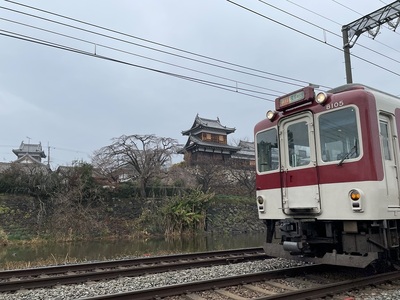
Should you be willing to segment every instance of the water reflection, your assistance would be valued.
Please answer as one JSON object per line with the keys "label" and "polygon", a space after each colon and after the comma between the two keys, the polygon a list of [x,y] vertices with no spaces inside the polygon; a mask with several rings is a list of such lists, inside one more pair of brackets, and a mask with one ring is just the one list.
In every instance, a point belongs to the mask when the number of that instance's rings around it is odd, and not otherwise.
{"label": "water reflection", "polygon": [[265,233],[258,233],[256,234],[212,235],[203,235],[187,238],[180,238],[170,239],[160,238],[129,240],[105,241],[98,241],[49,244],[8,246],[0,248],[0,267],[4,267],[7,263],[14,262],[25,262],[46,261],[53,260],[55,264],[70,261],[101,260],[134,256],[153,255],[164,255],[174,253],[202,252],[207,251],[261,246],[265,238]]}

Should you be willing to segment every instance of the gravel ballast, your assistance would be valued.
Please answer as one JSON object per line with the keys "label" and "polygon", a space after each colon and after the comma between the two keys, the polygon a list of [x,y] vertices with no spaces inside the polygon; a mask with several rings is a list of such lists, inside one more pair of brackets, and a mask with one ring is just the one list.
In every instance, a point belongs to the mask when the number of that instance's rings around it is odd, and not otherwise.
{"label": "gravel ballast", "polygon": [[303,263],[281,259],[268,259],[270,260],[257,261],[210,267],[168,272],[137,277],[126,277],[114,280],[62,286],[58,286],[47,289],[39,289],[19,291],[14,293],[6,293],[0,294],[0,299],[14,300],[17,299],[40,299],[69,300],[108,294],[111,294],[158,287],[169,285],[180,284],[223,277],[260,272],[298,266]]}
{"label": "gravel ballast", "polygon": [[[0,294],[0,299],[10,300],[21,299],[36,299],[69,300],[131,291],[185,283],[223,277],[254,273],[287,268],[304,265],[300,262],[294,261],[290,261],[283,259],[268,259],[266,260],[241,263],[193,269],[169,272],[136,277],[126,277],[114,280],[62,286],[44,289],[25,290],[12,293],[4,293]],[[347,299],[389,300],[400,299],[400,288],[391,290],[383,290],[378,287],[376,288],[369,288],[354,292],[348,293]],[[306,286],[298,287],[296,288],[306,288]]]}

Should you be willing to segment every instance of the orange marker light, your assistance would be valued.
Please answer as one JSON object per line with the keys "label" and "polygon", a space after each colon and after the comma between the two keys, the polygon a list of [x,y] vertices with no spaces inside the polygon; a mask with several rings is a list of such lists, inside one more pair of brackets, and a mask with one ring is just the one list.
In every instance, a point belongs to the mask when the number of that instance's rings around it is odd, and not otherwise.
{"label": "orange marker light", "polygon": [[350,198],[354,201],[356,201],[360,199],[361,197],[361,195],[359,191],[355,190],[351,190],[350,193]]}

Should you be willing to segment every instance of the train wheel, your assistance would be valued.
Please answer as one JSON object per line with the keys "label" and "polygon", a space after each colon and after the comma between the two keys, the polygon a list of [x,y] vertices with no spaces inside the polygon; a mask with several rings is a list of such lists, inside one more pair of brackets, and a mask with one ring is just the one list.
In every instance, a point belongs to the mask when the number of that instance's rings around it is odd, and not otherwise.
{"label": "train wheel", "polygon": [[[371,263],[367,268],[367,272],[371,274],[376,274],[383,273],[396,270],[395,265],[389,260],[384,259],[380,259]],[[400,267],[400,265],[397,266]]]}

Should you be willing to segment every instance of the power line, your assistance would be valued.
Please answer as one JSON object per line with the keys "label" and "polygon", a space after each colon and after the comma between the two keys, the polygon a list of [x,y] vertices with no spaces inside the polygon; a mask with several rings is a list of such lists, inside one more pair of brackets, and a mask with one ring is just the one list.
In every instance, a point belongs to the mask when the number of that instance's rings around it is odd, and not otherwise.
{"label": "power line", "polygon": [[[15,22],[22,25],[67,37],[89,43],[96,46],[100,46],[112,50],[117,51],[166,64],[191,71],[200,73],[204,75],[211,76],[226,80],[229,80],[236,83],[235,87],[178,74],[175,76],[180,78],[217,87],[222,87],[230,89],[235,88],[236,93],[239,90],[273,96],[276,97],[276,94],[263,93],[252,90],[241,88],[237,86],[238,83],[261,89],[271,90],[266,88],[250,84],[221,76],[214,75],[210,73],[200,71],[159,60],[136,54],[128,51],[124,51],[116,48],[98,44],[90,41],[81,39],[30,25],[23,23]],[[150,47],[131,42],[111,36],[78,27],[49,19],[26,13],[3,7],[0,7],[1,8],[25,15],[72,28],[85,31],[94,34],[146,48],[152,50],[161,52],[202,63],[203,63],[237,72],[241,72],[248,75],[258,76],[254,74],[218,65],[179,55]],[[47,11],[30,6],[17,3],[13,1],[5,0],[8,2],[26,7],[53,15],[108,31],[148,42],[179,51],[231,65],[237,66],[241,68],[247,68],[243,66],[219,60],[214,59],[210,57],[201,55],[191,52],[157,43],[103,27]],[[228,0],[228,2],[239,6],[270,20],[313,39],[324,43],[338,50],[343,51],[341,49],[321,40],[294,28],[251,10],[232,1]],[[396,75],[400,75],[399,74],[388,69],[380,66],[358,56],[353,54],[353,56],[372,64]],[[263,77],[264,79],[273,80],[278,82],[300,86],[304,86],[271,78],[267,78]],[[303,21],[308,23],[330,33],[336,34],[303,19],[299,18]],[[306,82],[282,76],[284,78],[304,83]],[[252,71],[262,72],[259,70],[248,68]],[[7,21],[14,22],[16,21],[0,18]],[[266,72],[267,74],[271,74],[274,76],[280,76],[278,75]],[[282,94],[282,92],[273,90],[272,91]],[[46,40],[46,44],[50,44],[52,43]],[[270,102],[272,100],[261,98]],[[67,46],[63,45],[62,48],[68,48]],[[73,51],[79,51],[76,47]],[[271,5],[259,0],[265,4],[272,6]],[[276,9],[282,10],[273,6]]]}
{"label": "power line", "polygon": [[[100,47],[122,53],[142,58],[156,62],[179,68],[209,76],[230,81],[248,86],[254,87],[259,89],[268,90],[281,94],[283,94],[283,92],[270,89],[252,84],[237,80],[221,76],[216,75],[206,72],[201,71],[171,63],[156,59],[146,56],[137,54],[129,51],[123,50],[113,47],[102,44],[97,43],[87,40],[71,36],[71,35],[62,34],[54,31],[23,23],[8,19],[2,18],[0,16],[0,20],[5,21],[24,26],[60,36],[69,38],[74,40],[84,42],[96,46],[96,50],[99,46]],[[267,95],[278,97],[280,96],[277,94],[272,94],[264,93]],[[242,72],[243,74],[253,75],[253,74]],[[265,79],[270,79],[266,77],[260,76]],[[277,80],[271,78],[270,80]],[[2,30],[0,31],[7,32]],[[95,52],[97,53],[97,49]]]}
{"label": "power line", "polygon": [[[65,37],[90,44],[96,47],[100,46],[104,48],[139,57],[155,61],[177,67],[196,72],[223,79],[229,80],[233,82],[255,87],[266,90],[270,90],[279,94],[282,94],[283,92],[270,89],[254,85],[237,80],[215,75],[208,73],[199,71],[163,61],[151,58],[131,52],[118,49],[119,48],[111,47],[86,40],[74,37],[69,35],[63,34],[53,31],[24,23],[11,20],[10,19],[0,18],[2,20],[35,29]],[[198,62],[232,71],[273,81],[302,87],[304,85],[297,84],[290,82],[273,78],[255,74],[227,67],[221,66],[215,64],[202,61],[174,54],[156,49],[149,47],[144,46],[145,48],[176,56]],[[138,46],[142,46],[135,43],[125,41],[126,42]],[[276,97],[280,95],[274,94],[269,94]],[[90,31],[90,33],[98,34],[97,33]],[[31,13],[27,15],[32,16]],[[74,29],[78,27],[73,26]],[[116,39],[121,41],[125,40]],[[116,38],[111,37],[110,38],[114,39]],[[18,11],[12,10],[14,12]],[[51,21],[53,20],[45,19]],[[59,22],[56,23],[60,24]]]}
{"label": "power line", "polygon": [[[280,75],[241,65],[199,54],[193,52],[170,46],[132,35],[83,21],[45,10],[8,0],[5,1],[41,12],[76,22],[103,30],[118,34],[124,36],[167,48],[187,54],[232,66],[259,73],[274,76],[279,78],[301,83],[301,85],[288,82],[260,76],[255,74],[245,73],[242,71],[233,69],[218,65],[213,64],[173,53],[147,46],[135,43],[122,39],[111,36],[64,23],[22,12],[0,6],[0,8],[6,9],[11,11],[29,16],[75,29],[98,35],[119,41],[131,44],[137,46],[147,48],[147,49],[171,55],[205,64],[208,64],[217,67],[227,69],[231,71],[240,72],[249,75],[260,77],[265,79],[277,81],[281,83],[290,84],[302,87],[305,84],[309,85],[309,82]],[[322,87],[329,88],[331,87],[320,85]]]}
{"label": "power line", "polygon": [[[261,2],[273,8],[291,16],[304,22],[315,27],[316,27],[337,37],[342,38],[342,36],[322,27],[315,24],[286,11],[266,2],[262,0],[258,0]],[[361,44],[359,44],[359,46],[372,52],[386,58],[395,62],[400,63],[400,61],[382,53],[372,49]],[[379,42],[381,44],[398,52],[400,52],[400,51],[389,46]],[[315,14],[324,18],[326,18],[325,17],[321,15],[314,12],[313,13]],[[339,23],[332,20],[331,21],[341,26],[343,26]],[[295,4],[296,6],[303,8],[301,5]],[[294,4],[294,3],[288,0],[286,1],[288,1],[293,4]],[[337,3],[337,1],[331,0],[333,1]],[[343,6],[347,8],[349,7],[345,6]]]}
{"label": "power line", "polygon": [[349,10],[358,14],[360,14],[360,13],[353,9],[335,0],[332,0],[332,1],[345,8]]}
{"label": "power line", "polygon": [[8,37],[22,40],[28,42],[36,43],[45,46],[47,46],[76,53],[118,63],[147,70],[166,75],[172,76],[178,78],[183,79],[210,86],[224,90],[241,94],[255,98],[261,99],[267,101],[274,102],[274,100],[257,96],[239,91],[239,90],[250,91],[254,93],[264,94],[261,92],[248,90],[231,85],[227,85],[219,83],[207,81],[203,79],[196,78],[175,73],[165,71],[158,69],[148,67],[109,57],[105,56],[66,46],[26,36],[16,33],[1,30],[0,35]]}
{"label": "power line", "polygon": [[[315,24],[297,16],[277,7],[265,2],[266,1],[258,0],[261,2],[280,11],[285,13],[306,23],[318,28],[331,34],[337,37],[342,38],[342,36],[322,27]],[[294,1],[286,0],[290,3],[294,5],[310,12],[314,14],[330,21],[340,26],[342,26],[342,24],[322,15],[308,9],[298,4],[293,2]],[[361,47],[381,56],[398,63],[400,63],[400,61],[382,53],[365,46],[359,43],[358,45]],[[378,43],[397,52],[400,52],[399,50],[389,46],[385,44],[375,40]]]}
{"label": "power line", "polygon": [[[298,86],[302,86],[309,83],[307,82],[287,77],[255,69],[250,68],[202,55],[174,47],[152,41],[111,29],[80,20],[55,13],[35,7],[15,2],[16,1],[4,0],[7,2],[17,5],[56,16],[62,18],[111,32],[150,43],[178,51],[215,61],[234,66],[279,77],[285,78],[294,81],[300,82],[304,85],[296,85]],[[140,47],[144,47],[156,51],[158,51],[183,58],[193,60],[202,63],[210,64],[206,62],[197,60],[161,50],[131,42],[107,35],[92,31],[49,19],[2,7],[0,7],[14,12],[23,14],[58,24],[98,35],[132,44]],[[270,20],[288,28],[318,41],[323,42],[328,45],[341,51],[343,50],[334,46],[326,42],[314,37],[294,28],[260,14],[258,14]],[[356,55],[352,54],[353,56],[396,75],[400,75],[397,73]],[[299,18],[303,21],[308,23],[332,34],[336,35],[336,34],[303,19]],[[372,51],[389,59],[400,62],[377,51],[364,47]],[[291,83],[270,78],[265,78],[263,79],[274,80],[278,82],[289,84],[294,84]],[[224,79],[233,81],[238,83],[247,84],[228,78],[224,78]],[[235,4],[244,8],[246,8],[232,1],[228,0],[229,3]],[[226,68],[225,67],[211,64],[216,67],[217,67]],[[333,1],[347,8],[347,7],[334,0]],[[241,71],[229,69],[232,71],[239,72]],[[167,64],[167,62],[159,61],[159,62]],[[185,67],[174,65],[177,67],[185,68]],[[271,90],[275,92],[283,93],[279,91]],[[272,6],[271,5],[259,0],[265,4]],[[208,73],[209,76],[216,76]],[[148,60],[152,58],[144,57]],[[258,87],[253,85],[253,87],[261,88],[263,87]],[[133,53],[129,53],[132,55],[137,55]],[[331,88],[325,86],[320,87]],[[245,73],[254,76],[256,75]],[[251,12],[255,13],[257,12],[253,11]],[[117,51],[119,49],[113,49]],[[297,16],[291,15],[298,18]]]}
{"label": "power line", "polygon": [[[322,40],[304,32],[293,27],[285,24],[269,17],[251,9],[235,2],[230,0],[227,0],[228,2],[257,15],[262,17],[279,25],[280,25],[307,37],[314,40],[329,46],[333,48],[342,52],[343,52],[343,49],[339,47],[335,46],[331,44],[326,41]],[[383,67],[376,63],[370,61],[357,55],[353,54],[351,54],[352,56],[361,60],[381,69],[393,74],[397,76],[400,76],[400,74],[387,68]]]}
{"label": "power line", "polygon": [[54,150],[66,151],[68,152],[79,153],[83,154],[90,155],[89,153],[84,151],[72,149],[66,148],[57,147],[53,146],[50,146],[48,147]]}

